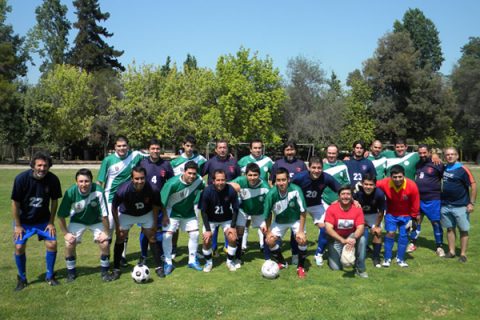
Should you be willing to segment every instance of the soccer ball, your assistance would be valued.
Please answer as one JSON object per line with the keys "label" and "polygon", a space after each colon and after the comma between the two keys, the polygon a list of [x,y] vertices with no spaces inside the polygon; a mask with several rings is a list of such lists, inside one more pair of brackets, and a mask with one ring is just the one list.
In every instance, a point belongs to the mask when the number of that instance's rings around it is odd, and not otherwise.
{"label": "soccer ball", "polygon": [[274,279],[278,277],[279,275],[279,270],[280,270],[278,265],[275,261],[271,260],[266,260],[263,264],[261,270],[262,276],[268,279]]}
{"label": "soccer ball", "polygon": [[140,264],[134,267],[132,272],[131,275],[133,279],[136,283],[145,283],[149,280],[150,276],[150,272],[149,268],[146,265]]}

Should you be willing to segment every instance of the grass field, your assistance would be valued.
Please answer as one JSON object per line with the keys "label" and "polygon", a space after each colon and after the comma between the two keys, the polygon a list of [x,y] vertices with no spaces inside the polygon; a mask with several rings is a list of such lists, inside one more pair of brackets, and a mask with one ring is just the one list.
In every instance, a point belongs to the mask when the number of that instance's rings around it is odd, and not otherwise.
{"label": "grass field", "polygon": [[[409,268],[402,269],[394,265],[388,269],[374,269],[370,259],[367,263],[368,279],[360,279],[349,273],[332,271],[326,266],[319,268],[314,265],[313,256],[317,234],[309,217],[308,222],[309,241],[308,276],[303,280],[297,279],[295,267],[282,270],[278,280],[265,280],[260,275],[260,268],[263,261],[256,244],[256,235],[252,233],[249,238],[249,250],[245,255],[245,265],[236,272],[229,272],[224,265],[225,254],[214,260],[214,270],[208,274],[187,269],[186,240],[185,233],[180,236],[180,253],[175,262],[177,267],[171,275],[164,279],[153,277],[153,281],[143,285],[135,284],[129,276],[131,268],[125,269],[120,280],[104,284],[99,277],[99,250],[90,240],[92,235],[88,232],[78,250],[77,266],[80,274],[75,283],[65,283],[66,269],[63,253],[63,236],[59,235],[59,252],[56,265],[57,276],[61,283],[59,287],[49,287],[44,281],[44,245],[33,238],[28,242],[27,257],[27,275],[30,285],[21,292],[13,292],[16,282],[16,270],[13,255],[10,201],[11,190],[14,178],[21,170],[0,169],[0,176],[0,306],[0,319],[217,319],[438,319],[478,319],[480,312],[480,236],[478,232],[480,209],[476,210],[471,216],[470,247],[468,251],[469,261],[464,265],[453,259],[449,260],[438,258],[434,252],[434,243],[431,227],[425,223],[418,243],[420,248],[408,257]],[[138,228],[133,228],[130,237],[128,258],[132,268],[139,255]],[[63,192],[73,183],[74,170],[59,170],[51,170],[61,178]],[[480,182],[480,169],[474,169],[475,178]],[[285,250],[286,256],[290,256],[289,250]]]}

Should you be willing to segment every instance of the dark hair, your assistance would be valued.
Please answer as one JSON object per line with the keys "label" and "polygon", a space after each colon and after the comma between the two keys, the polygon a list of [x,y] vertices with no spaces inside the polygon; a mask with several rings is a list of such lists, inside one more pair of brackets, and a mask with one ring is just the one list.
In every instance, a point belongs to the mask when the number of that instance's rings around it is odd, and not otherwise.
{"label": "dark hair", "polygon": [[136,166],[132,168],[131,177],[133,177],[133,173],[135,172],[139,173],[143,173],[146,177],[147,172],[146,174],[146,169],[143,167],[139,165]]}
{"label": "dark hair", "polygon": [[161,145],[159,139],[155,138],[154,136],[153,138],[151,138],[148,145],[149,147],[153,145],[157,145],[159,146]]}
{"label": "dark hair", "polygon": [[401,174],[405,175],[405,169],[400,165],[395,165],[391,167],[390,172],[390,176],[392,176],[392,175],[401,173]]}
{"label": "dark hair", "polygon": [[317,163],[321,165],[323,169],[323,161],[318,157],[311,157],[309,160],[309,165],[310,167],[313,163]]}
{"label": "dark hair", "polygon": [[290,177],[289,172],[286,168],[282,167],[281,167],[279,168],[278,168],[275,175],[278,176],[280,174],[286,174],[288,179]]}
{"label": "dark hair", "polygon": [[377,180],[376,181],[376,176],[372,175],[374,174],[369,173],[362,175],[362,182],[366,180],[371,181],[373,181],[375,184]]}
{"label": "dark hair", "polygon": [[41,151],[37,151],[33,156],[30,163],[30,167],[33,168],[34,168],[36,160],[44,160],[47,164],[49,168],[52,167],[53,163],[52,164],[52,159],[48,153]]}
{"label": "dark hair", "polygon": [[430,149],[428,145],[426,144],[419,144],[418,147],[418,149],[422,148],[426,148],[428,152],[429,148]]}
{"label": "dark hair", "polygon": [[252,172],[260,174],[260,166],[259,168],[258,164],[254,163],[249,163],[246,167],[246,171],[245,169],[246,175],[248,172]]}
{"label": "dark hair", "polygon": [[125,141],[128,145],[129,143],[129,141],[127,137],[123,135],[118,135],[120,136],[117,136],[115,140],[115,144],[119,141]]}
{"label": "dark hair", "polygon": [[188,142],[189,142],[194,145],[196,145],[196,138],[192,135],[187,135],[184,139],[183,144],[187,143]]}
{"label": "dark hair", "polygon": [[198,166],[196,162],[192,160],[186,163],[184,167],[184,171],[187,171],[189,169],[196,169],[194,170],[198,171]]}
{"label": "dark hair", "polygon": [[344,184],[346,185],[342,185],[338,190],[337,194],[340,195],[341,192],[345,190],[348,190],[352,192],[350,193],[353,193],[352,188],[350,184]]}
{"label": "dark hair", "polygon": [[286,148],[290,147],[296,150],[297,150],[297,145],[295,141],[293,140],[290,140],[286,141],[283,145],[282,150],[283,152]]}
{"label": "dark hair", "polygon": [[263,142],[262,140],[258,138],[253,138],[255,139],[251,140],[250,144],[250,148],[252,148],[253,143],[261,143],[263,147]]}
{"label": "dark hair", "polygon": [[222,138],[221,139],[217,139],[215,145],[215,147],[219,146],[217,145],[221,143],[226,143],[228,146],[228,141],[226,139]]}
{"label": "dark hair", "polygon": [[215,169],[213,172],[213,180],[215,179],[217,174],[223,174],[226,179],[226,172],[222,169]]}
{"label": "dark hair", "polygon": [[362,140],[356,140],[352,145],[353,150],[359,143],[361,145],[362,149],[364,149],[365,151],[366,147],[366,143]]}
{"label": "dark hair", "polygon": [[78,176],[82,175],[90,178],[90,180],[93,180],[93,176],[91,170],[90,170],[86,168],[82,168],[78,170],[75,176],[75,180],[77,180]]}
{"label": "dark hair", "polygon": [[404,138],[398,138],[395,140],[395,144],[393,145],[401,144],[406,145],[406,142]]}

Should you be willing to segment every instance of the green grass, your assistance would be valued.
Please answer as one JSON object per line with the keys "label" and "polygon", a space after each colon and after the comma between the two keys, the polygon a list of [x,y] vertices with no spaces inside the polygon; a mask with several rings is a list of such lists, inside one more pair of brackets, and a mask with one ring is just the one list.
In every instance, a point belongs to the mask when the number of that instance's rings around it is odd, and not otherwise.
{"label": "green grass", "polygon": [[[409,268],[401,269],[394,265],[388,269],[374,269],[369,258],[367,265],[369,279],[354,278],[350,273],[330,271],[326,266],[319,268],[314,265],[313,256],[317,233],[308,219],[309,249],[308,277],[303,280],[297,279],[294,267],[283,270],[278,280],[265,280],[260,275],[262,257],[256,248],[256,235],[253,231],[249,238],[250,251],[246,253],[244,266],[235,273],[229,272],[224,265],[224,255],[214,261],[214,270],[209,274],[186,269],[187,253],[185,233],[180,236],[180,254],[176,261],[177,269],[164,280],[154,276],[152,282],[144,285],[134,284],[128,273],[131,268],[126,269],[120,280],[110,283],[102,283],[99,274],[99,250],[92,242],[90,233],[85,234],[84,241],[78,248],[77,264],[80,275],[76,281],[69,284],[65,283],[66,269],[63,257],[63,236],[59,236],[59,251],[56,268],[61,285],[57,287],[48,287],[44,282],[44,246],[33,238],[28,242],[27,257],[27,274],[30,285],[20,293],[13,292],[16,282],[16,270],[13,258],[10,200],[13,179],[21,170],[1,169],[0,174],[0,250],[0,319],[64,319],[261,319],[437,319],[478,319],[480,290],[479,258],[480,254],[478,227],[480,209],[471,215],[472,226],[470,234],[469,262],[462,264],[455,259],[447,260],[436,257],[431,227],[425,222],[419,242],[420,248],[408,257]],[[132,266],[139,256],[138,227],[131,230],[128,254],[129,261]],[[75,170],[58,170],[52,170],[61,178],[63,191],[72,184]],[[474,175],[480,182],[480,170],[476,169]],[[290,256],[289,250],[285,250],[286,256]]]}

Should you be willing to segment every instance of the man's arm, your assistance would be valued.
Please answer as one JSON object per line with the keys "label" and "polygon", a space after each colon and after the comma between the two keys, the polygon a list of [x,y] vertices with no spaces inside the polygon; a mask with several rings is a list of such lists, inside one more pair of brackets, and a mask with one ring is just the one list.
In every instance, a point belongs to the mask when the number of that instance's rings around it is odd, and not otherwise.
{"label": "man's arm", "polygon": [[73,244],[74,243],[76,238],[75,237],[72,233],[70,233],[67,227],[66,221],[64,217],[59,216],[58,218],[59,226],[61,230],[64,235],[64,239],[69,243]]}
{"label": "man's arm", "polygon": [[14,240],[22,240],[25,232],[24,228],[21,226],[20,215],[20,204],[18,201],[12,200],[12,216],[15,223],[14,230]]}
{"label": "man's arm", "polygon": [[306,236],[304,231],[305,229],[306,212],[301,212],[300,215],[300,224],[299,229],[296,235],[296,239],[300,245],[305,245],[306,241]]}

